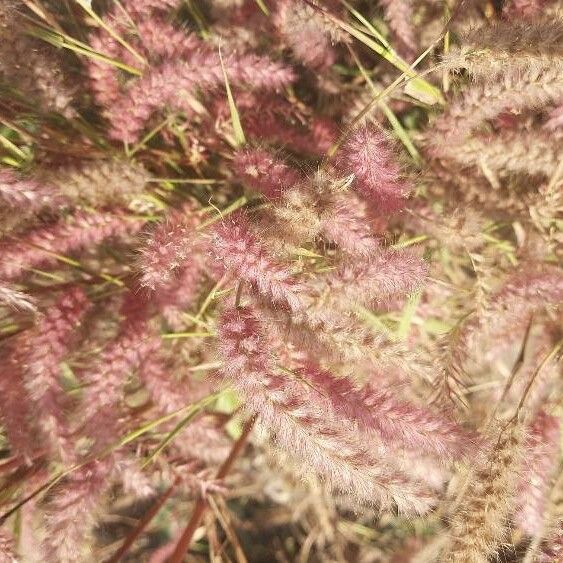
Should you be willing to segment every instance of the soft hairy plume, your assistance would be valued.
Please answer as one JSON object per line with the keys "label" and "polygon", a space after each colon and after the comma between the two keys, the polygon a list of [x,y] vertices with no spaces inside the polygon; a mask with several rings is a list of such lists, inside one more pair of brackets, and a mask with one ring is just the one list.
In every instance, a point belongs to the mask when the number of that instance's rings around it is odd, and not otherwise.
{"label": "soft hairy plume", "polygon": [[100,504],[102,495],[109,485],[106,480],[108,468],[108,461],[93,461],[72,472],[63,483],[49,503],[47,515],[45,521],[47,532],[44,543],[44,556],[48,563],[72,563],[82,560],[87,560],[92,557],[91,548],[92,543],[91,536],[92,530],[96,521],[96,510]]}
{"label": "soft hairy plume", "polygon": [[201,290],[201,282],[205,275],[203,266],[204,258],[203,250],[190,257],[189,263],[175,272],[174,278],[168,283],[161,286],[154,296],[154,300],[158,309],[161,313],[168,324],[175,330],[182,330],[186,324],[186,320],[184,316],[184,311],[193,305],[197,296]]}
{"label": "soft hairy plume", "polygon": [[543,107],[550,103],[559,101],[563,95],[563,78],[559,68],[531,69],[524,71],[508,67],[504,73],[487,76],[486,80],[480,80],[465,89],[462,95],[450,103],[447,109],[433,124],[432,133],[427,140],[433,155],[440,156],[444,150],[451,150],[451,144],[460,144],[480,123],[494,118],[507,110],[514,112]]}
{"label": "soft hairy plume", "polygon": [[288,43],[296,59],[306,65],[316,69],[327,68],[335,62],[336,56],[333,44],[346,38],[342,31],[319,11],[299,0],[279,0],[277,7],[274,22],[282,36]]}
{"label": "soft hairy plume", "polygon": [[147,241],[140,251],[137,267],[140,273],[139,283],[143,287],[154,291],[164,286],[176,277],[181,268],[189,268],[195,261],[190,259],[197,253],[197,247],[199,243],[196,228],[201,221],[199,216],[191,205],[186,205],[180,210],[174,211],[163,219],[150,234]]}
{"label": "soft hairy plume", "polygon": [[166,12],[177,7],[181,3],[180,0],[126,0],[122,3],[129,13],[140,15],[150,15],[154,12]]}
{"label": "soft hairy plume", "polygon": [[159,353],[161,348],[161,338],[159,334],[150,334],[145,338],[150,339],[152,346],[152,350],[148,350],[144,355],[145,359],[139,366],[138,375],[153,401],[157,406],[160,412],[166,414],[177,411],[189,403],[189,396],[187,392],[187,385],[185,381],[175,380],[171,375],[169,367]]}
{"label": "soft hairy plume", "polygon": [[60,384],[61,370],[61,363],[67,354],[72,341],[78,330],[78,326],[89,305],[86,295],[80,288],[73,288],[64,293],[39,321],[33,329],[23,334],[18,344],[18,351],[24,366],[24,380],[29,396],[36,408],[35,417],[48,438],[49,445],[58,457],[66,458],[68,424],[64,417],[67,398]]}
{"label": "soft hairy plume", "polygon": [[444,145],[441,149],[440,154],[445,157],[464,166],[474,166],[485,169],[499,177],[504,177],[517,173],[533,175],[541,175],[551,179],[558,166],[563,149],[563,139],[558,139],[544,131],[511,129],[491,135],[485,135],[475,136],[465,140],[463,144]]}
{"label": "soft hairy plume", "polygon": [[461,46],[453,48],[443,59],[444,65],[450,69],[465,68],[472,76],[487,79],[491,73],[525,71],[532,69],[563,68],[563,20],[546,16],[542,18],[536,18],[533,22],[525,21],[498,21],[475,27],[462,34],[460,40]]}
{"label": "soft hairy plume", "polygon": [[505,539],[509,515],[514,506],[514,495],[517,482],[517,476],[523,453],[522,445],[523,435],[520,425],[511,423],[495,437],[489,450],[477,464],[474,474],[469,474],[470,482],[461,502],[451,518],[450,529],[451,543],[443,560],[454,563],[462,561],[473,562],[484,562],[495,553]]}
{"label": "soft hairy plume", "polygon": [[399,472],[389,468],[361,445],[361,441],[349,428],[333,419],[306,393],[305,388],[284,376],[275,373],[269,344],[253,311],[247,308],[226,310],[222,315],[219,328],[221,353],[225,361],[221,374],[244,395],[247,408],[258,413],[262,424],[271,432],[276,443],[286,451],[294,453],[327,481],[330,485],[356,497],[363,502],[388,506],[395,503],[402,512],[423,512],[429,509],[432,502],[431,497],[420,484],[411,481]]}
{"label": "soft hairy plume", "polygon": [[523,469],[518,492],[517,507],[515,511],[515,519],[520,528],[531,537],[536,537],[543,529],[551,481],[557,467],[560,438],[560,423],[557,417],[549,415],[543,411],[539,411],[532,422],[526,443],[527,457]]}
{"label": "soft hairy plume", "polygon": [[335,244],[344,252],[351,255],[365,258],[374,254],[378,248],[378,243],[371,228],[370,221],[365,212],[362,201],[355,201],[350,193],[346,196],[334,197],[329,206],[320,214],[320,232],[327,240]]}
{"label": "soft hairy plume", "polygon": [[60,170],[51,179],[52,184],[56,186],[59,192],[72,202],[81,204],[102,206],[125,205],[129,203],[132,198],[142,193],[145,189],[150,176],[143,166],[132,162],[117,160],[108,160],[88,163],[81,166]]}
{"label": "soft hairy plume", "polygon": [[[21,24],[14,18],[5,26],[0,26],[0,83],[8,85],[19,93],[26,102],[33,104],[38,104],[43,111],[60,113],[68,118],[72,117],[77,113],[73,106],[75,91],[64,71],[65,66],[64,61],[60,55],[52,46],[48,46],[39,40],[24,34]],[[18,13],[13,9],[13,16]]]}
{"label": "soft hairy plume", "polygon": [[383,303],[394,297],[404,296],[417,290],[423,285],[428,274],[428,265],[420,256],[418,252],[408,249],[395,250],[391,249],[380,249],[363,262],[358,261],[351,263],[345,262],[327,277],[327,282],[333,291],[333,297],[338,298],[344,297],[351,303],[366,305],[373,303]]}
{"label": "soft hairy plume", "polygon": [[545,124],[544,127],[549,130],[554,130],[563,129],[563,103],[551,111],[549,115],[549,118]]}
{"label": "soft hairy plume", "polygon": [[270,300],[275,305],[285,307],[292,311],[297,311],[303,308],[303,303],[299,295],[301,289],[298,280],[291,273],[288,266],[269,256],[266,250],[260,242],[250,231],[248,221],[242,213],[221,222],[213,231],[212,253],[221,264],[227,273],[237,279],[248,282],[260,295]]}
{"label": "soft hairy plume", "polygon": [[357,424],[360,430],[369,434],[377,435],[382,442],[392,447],[403,448],[434,455],[441,459],[459,459],[468,452],[472,442],[471,436],[454,422],[441,415],[398,399],[388,390],[376,390],[370,383],[358,389],[347,377],[337,377],[311,363],[307,363],[297,371],[318,390],[321,395],[326,395],[336,413]]}
{"label": "soft hairy plume", "polygon": [[[218,53],[205,49],[196,51],[188,60],[169,60],[149,71],[129,88],[126,94],[108,108],[106,115],[112,126],[110,134],[113,138],[130,143],[136,142],[148,119],[157,111],[167,107],[179,110],[186,110],[188,114],[193,111],[188,100],[189,95],[196,96],[198,89],[206,92],[224,84],[224,77]],[[224,58],[224,65],[230,81],[233,85],[244,85],[256,89],[278,90],[294,81],[294,72],[283,64],[255,55],[244,55],[226,54]]]}
{"label": "soft hairy plume", "polygon": [[555,530],[543,543],[538,554],[537,561],[539,563],[548,563],[559,562],[563,556],[563,521],[561,521]]}
{"label": "soft hairy plume", "polygon": [[369,202],[373,203],[380,214],[386,214],[400,209],[404,204],[404,199],[409,191],[402,175],[393,150],[389,140],[377,125],[370,123],[361,126],[353,132],[340,149],[337,161],[337,167],[344,174],[354,174],[355,180],[352,187]]}
{"label": "soft hairy plume", "polygon": [[237,153],[234,158],[233,165],[236,176],[246,185],[256,191],[261,193],[270,199],[276,199],[280,197],[283,192],[296,184],[300,181],[301,177],[297,170],[296,170],[266,150],[257,148],[255,149],[249,149]]}
{"label": "soft hairy plume", "polygon": [[386,21],[394,37],[398,43],[397,49],[400,55],[408,61],[413,60],[417,53],[417,43],[413,21],[413,6],[412,0],[379,0],[379,4],[383,7]]}
{"label": "soft hairy plume", "polygon": [[0,283],[0,304],[4,305],[16,311],[29,313],[33,313],[37,311],[37,307],[33,298],[9,285]]}
{"label": "soft hairy plume", "polygon": [[553,0],[507,0],[504,5],[503,10],[503,15],[511,19],[524,18],[532,18],[541,15],[546,6],[553,2]]}
{"label": "soft hairy plume", "polygon": [[0,201],[13,210],[18,210],[26,212],[33,211],[38,211],[47,206],[52,205],[55,200],[53,188],[36,180],[32,177],[27,177],[19,175],[8,169],[0,168]]}
{"label": "soft hairy plume", "polygon": [[123,319],[118,334],[99,355],[96,362],[89,366],[83,376],[84,381],[88,384],[82,402],[81,418],[84,422],[84,433],[96,442],[94,447],[98,450],[111,443],[118,425],[123,387],[129,374],[135,373],[160,345],[147,325],[145,305],[127,294],[121,312]]}
{"label": "soft hairy plume", "polygon": [[27,461],[31,459],[36,448],[36,443],[32,438],[35,428],[32,422],[30,407],[26,390],[24,384],[21,358],[17,350],[9,349],[7,354],[4,348],[3,353],[6,358],[0,374],[0,417],[13,455],[20,455]]}
{"label": "soft hairy plume", "polygon": [[120,211],[110,212],[100,211],[96,213],[78,213],[66,220],[62,220],[52,226],[40,227],[25,234],[16,242],[12,244],[5,243],[0,258],[0,279],[12,280],[21,277],[28,269],[40,266],[51,266],[57,263],[56,255],[64,256],[98,244],[111,237],[121,237],[135,233],[141,226],[139,219],[129,218]]}

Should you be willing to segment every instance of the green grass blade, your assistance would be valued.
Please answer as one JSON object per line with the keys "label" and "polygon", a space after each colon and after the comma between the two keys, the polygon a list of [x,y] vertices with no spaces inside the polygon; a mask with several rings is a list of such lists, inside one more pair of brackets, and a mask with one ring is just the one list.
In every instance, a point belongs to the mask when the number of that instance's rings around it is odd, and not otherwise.
{"label": "green grass blade", "polygon": [[219,47],[219,54],[221,66],[224,78],[232,124],[233,126],[236,144],[240,147],[247,143],[242,126],[239,113],[234,100],[231,89],[221,52]]}

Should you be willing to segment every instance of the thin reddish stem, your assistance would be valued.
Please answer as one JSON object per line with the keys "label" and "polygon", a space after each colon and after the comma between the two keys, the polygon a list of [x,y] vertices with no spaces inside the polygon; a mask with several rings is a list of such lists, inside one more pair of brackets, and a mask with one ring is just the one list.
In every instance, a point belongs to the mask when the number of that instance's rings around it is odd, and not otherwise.
{"label": "thin reddish stem", "polygon": [[[202,497],[197,502],[191,517],[175,548],[173,553],[167,563],[182,563],[184,556],[188,550],[193,536],[198,527],[207,507],[207,501]],[[242,451],[255,422],[257,416],[253,416],[244,425],[241,435],[234,444],[228,456],[216,474],[216,480],[224,479],[227,475],[235,461]]]}
{"label": "thin reddish stem", "polygon": [[133,531],[129,534],[120,548],[111,558],[107,560],[107,563],[116,563],[122,559],[127,553],[133,544],[143,531],[157,515],[165,503],[170,497],[180,482],[178,477],[174,482],[158,499],[145,514]]}

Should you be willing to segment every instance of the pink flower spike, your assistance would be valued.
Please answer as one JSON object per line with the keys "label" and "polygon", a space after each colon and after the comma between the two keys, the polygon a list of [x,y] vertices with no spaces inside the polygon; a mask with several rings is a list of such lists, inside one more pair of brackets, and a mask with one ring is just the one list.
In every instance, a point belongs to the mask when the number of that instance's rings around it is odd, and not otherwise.
{"label": "pink flower spike", "polygon": [[405,199],[409,190],[403,178],[393,150],[389,140],[376,125],[371,123],[361,126],[351,134],[340,150],[336,164],[343,175],[354,174],[356,179],[352,187],[369,202],[373,203],[380,214],[387,214],[398,210],[403,207]]}
{"label": "pink flower spike", "polygon": [[419,482],[411,480],[400,471],[386,464],[365,448],[362,438],[349,426],[334,418],[314,394],[307,392],[306,387],[284,376],[276,374],[271,343],[253,311],[248,308],[237,308],[224,311],[219,324],[219,343],[224,365],[220,373],[243,395],[248,409],[257,413],[262,424],[270,432],[277,446],[296,456],[302,466],[302,470],[305,474],[308,466],[334,487],[357,498],[361,502],[389,507],[395,504],[401,512],[420,513],[427,511],[433,503],[432,494]]}
{"label": "pink flower spike", "polygon": [[140,256],[137,267],[140,272],[140,285],[153,291],[163,286],[172,280],[180,269],[185,266],[189,266],[190,259],[194,253],[197,244],[196,227],[201,221],[191,206],[185,206],[184,210],[174,212],[157,225],[150,235],[147,242],[140,250]]}
{"label": "pink flower spike", "polygon": [[301,175],[294,169],[264,149],[251,149],[237,153],[233,162],[233,166],[236,174],[244,184],[261,193],[270,199],[278,199],[284,191],[296,184],[300,181]]}
{"label": "pink flower spike", "polygon": [[396,38],[398,45],[398,53],[409,62],[413,60],[417,53],[417,44],[415,34],[415,29],[413,23],[413,11],[412,0],[378,0],[384,9],[385,17],[391,31]]}
{"label": "pink flower spike", "polygon": [[321,215],[321,231],[324,237],[339,246],[342,251],[353,256],[367,257],[375,253],[379,246],[377,240],[374,236],[364,207],[366,203],[350,192],[336,195]]}
{"label": "pink flower spike", "polygon": [[88,299],[80,288],[73,288],[65,293],[47,312],[31,332],[23,334],[20,340],[19,354],[25,366],[25,384],[31,398],[37,408],[36,417],[48,437],[51,448],[65,460],[67,445],[66,438],[70,430],[64,417],[65,395],[60,385],[61,363],[66,355],[81,319],[89,307]]}
{"label": "pink flower spike", "polygon": [[0,278],[11,280],[19,278],[28,269],[39,266],[49,266],[57,263],[56,255],[67,255],[88,247],[94,246],[111,237],[122,237],[136,232],[143,223],[137,219],[129,218],[120,212],[98,212],[92,214],[78,213],[67,222],[63,220],[51,226],[38,228],[26,234],[16,243],[5,246],[0,254]]}
{"label": "pink flower spike", "polygon": [[529,436],[527,440],[528,454],[527,461],[523,469],[522,476],[518,492],[518,508],[515,512],[517,522],[520,528],[531,537],[536,537],[541,531],[543,527],[551,481],[557,467],[560,435],[560,424],[557,417],[548,415],[543,411],[539,411],[532,422]]}
{"label": "pink flower spike", "polygon": [[17,559],[15,553],[15,548],[13,539],[11,535],[8,531],[4,529],[0,529],[0,563],[12,563],[18,560]]}
{"label": "pink flower spike", "polygon": [[11,353],[5,361],[0,372],[0,420],[5,430],[12,454],[22,456],[27,462],[31,459],[36,446],[34,438],[36,428],[32,427],[28,401],[23,379],[22,366],[16,350]]}
{"label": "pink flower spike", "polygon": [[301,287],[286,265],[273,259],[268,254],[256,237],[250,232],[248,222],[244,215],[239,214],[222,222],[213,232],[212,251],[215,257],[220,263],[227,273],[239,279],[247,282],[261,295],[271,300],[274,305],[283,306],[292,311],[300,311],[305,307],[299,295]]}
{"label": "pink flower spike", "polygon": [[334,272],[330,276],[328,283],[336,292],[352,302],[363,305],[368,305],[372,303],[383,303],[393,298],[407,295],[422,287],[428,274],[428,264],[422,260],[417,252],[409,249],[395,250],[387,250],[381,249],[370,255],[369,260],[364,262],[344,263]]}
{"label": "pink flower spike", "polygon": [[553,130],[563,129],[563,103],[554,109],[550,112],[548,121],[546,122],[544,126],[546,129]]}
{"label": "pink flower spike", "polygon": [[344,377],[337,377],[311,363],[307,363],[299,371],[307,381],[311,382],[318,392],[327,396],[336,413],[356,423],[361,431],[377,434],[382,441],[391,447],[416,451],[436,456],[440,459],[457,460],[466,455],[471,445],[470,435],[455,423],[441,415],[397,399],[388,391],[375,389],[369,384],[360,389],[355,387],[350,380]]}

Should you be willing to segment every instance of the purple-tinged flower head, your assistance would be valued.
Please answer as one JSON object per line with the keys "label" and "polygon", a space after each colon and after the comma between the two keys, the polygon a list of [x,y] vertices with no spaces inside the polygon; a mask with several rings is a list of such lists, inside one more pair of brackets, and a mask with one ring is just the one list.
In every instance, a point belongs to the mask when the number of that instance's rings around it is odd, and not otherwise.
{"label": "purple-tinged flower head", "polygon": [[463,429],[453,421],[442,415],[398,399],[389,390],[376,390],[370,383],[359,389],[347,377],[337,377],[328,371],[321,369],[310,361],[299,368],[298,372],[317,389],[319,393],[327,398],[336,414],[355,423],[360,431],[375,435],[387,446],[391,448],[410,450],[423,454],[435,456],[441,461],[459,460],[466,455],[474,442],[470,433]]}
{"label": "purple-tinged flower head", "polygon": [[31,212],[35,212],[45,207],[51,205],[55,202],[54,191],[52,187],[43,184],[31,177],[23,177],[8,169],[0,168],[0,200],[2,204],[19,211]]}
{"label": "purple-tinged flower head", "polygon": [[531,19],[542,14],[546,6],[552,2],[552,0],[509,0],[504,4],[503,11],[503,16],[510,19],[516,19],[520,18]]}
{"label": "purple-tinged flower head", "polygon": [[236,309],[228,309],[223,312],[219,321],[218,332],[220,352],[225,361],[221,369],[221,374],[229,379],[236,379],[238,375],[244,373],[247,377],[251,377],[255,374],[264,373],[271,368],[271,363],[268,357],[268,351],[263,346],[260,322],[254,311],[246,306]]}
{"label": "purple-tinged flower head", "polygon": [[180,210],[174,211],[163,219],[150,234],[147,241],[139,251],[140,255],[137,266],[140,273],[139,284],[143,287],[153,291],[164,286],[173,279],[182,268],[189,267],[193,257],[197,252],[198,240],[196,228],[200,223],[200,217],[192,205],[186,205]]}
{"label": "purple-tinged flower head", "polygon": [[336,61],[336,55],[333,45],[336,41],[343,39],[344,34],[333,24],[319,12],[305,3],[298,0],[280,0],[277,4],[274,22],[284,40],[288,44],[296,58],[305,65],[317,70],[329,68]]}
{"label": "purple-tinged flower head", "polygon": [[103,207],[125,206],[145,190],[150,175],[142,165],[134,162],[114,159],[115,160],[96,160],[75,166],[57,170],[49,176],[52,183],[69,202],[82,204],[86,206]]}
{"label": "purple-tinged flower head", "polygon": [[37,444],[34,438],[36,430],[33,426],[27,393],[24,384],[21,358],[17,349],[10,348],[7,355],[5,349],[1,350],[5,357],[0,375],[0,419],[4,428],[12,454],[22,456],[24,460],[29,461],[36,450]]}
{"label": "purple-tinged flower head", "polygon": [[285,376],[275,373],[275,361],[270,342],[254,311],[247,307],[226,309],[219,320],[219,348],[224,361],[220,374],[242,394],[247,408],[258,414],[260,422],[271,434],[276,445],[299,459],[303,473],[313,470],[333,487],[353,496],[363,503],[388,507],[395,504],[401,512],[420,513],[427,511],[433,502],[431,493],[421,484],[411,480],[399,470],[372,455],[353,428],[336,419],[324,408],[324,404],[304,386]]}
{"label": "purple-tinged flower head", "polygon": [[[119,99],[121,92],[121,87],[118,70],[112,65],[94,58],[88,57],[86,63],[91,88],[96,102],[103,107],[108,107]],[[99,32],[90,36],[90,44],[93,50],[100,53],[109,58],[122,61],[131,64],[134,68],[137,61],[132,56],[118,41],[105,32]],[[114,22],[109,22],[113,27],[117,27]]]}
{"label": "purple-tinged flower head", "polygon": [[118,424],[123,388],[129,374],[135,373],[146,388],[152,400],[161,412],[168,413],[179,409],[187,404],[186,383],[175,379],[162,352],[162,339],[160,333],[149,323],[149,303],[140,299],[139,296],[130,293],[126,295],[121,311],[122,321],[118,334],[104,350],[84,375],[88,384],[81,416],[86,421],[85,428],[86,435],[95,440],[97,449],[111,443]]}
{"label": "purple-tinged flower head", "polygon": [[509,300],[514,298],[529,301],[533,300],[534,304],[546,303],[555,304],[563,302],[563,277],[558,269],[554,268],[545,268],[544,270],[534,271],[522,271],[508,279],[502,289],[498,294],[498,301],[502,302],[503,306],[509,308]]}
{"label": "purple-tinged flower head", "polygon": [[204,257],[203,250],[197,249],[190,259],[188,263],[176,272],[174,278],[167,283],[160,286],[154,296],[154,300],[158,309],[170,327],[174,330],[179,331],[184,329],[186,325],[186,320],[184,312],[196,303],[196,299],[201,288],[201,283],[204,277],[203,261]]}
{"label": "purple-tinged flower head", "polygon": [[67,221],[63,219],[56,224],[45,227],[40,227],[25,234],[16,242],[11,244],[5,243],[0,254],[0,279],[11,280],[21,277],[28,269],[40,266],[51,266],[57,263],[56,255],[64,256],[99,244],[106,239],[114,237],[118,238],[133,234],[141,227],[142,221],[128,217],[117,209],[115,212],[77,213]]}
{"label": "purple-tinged flower head", "polygon": [[241,151],[236,154],[233,163],[234,170],[237,177],[247,186],[261,193],[270,199],[278,199],[284,191],[298,183],[301,179],[299,172],[275,156],[267,150],[255,148]]}
{"label": "purple-tinged flower head", "polygon": [[49,563],[72,563],[78,561],[91,560],[92,554],[86,545],[91,545],[91,534],[96,522],[96,510],[102,502],[102,496],[109,486],[107,479],[108,470],[111,470],[112,460],[107,458],[102,461],[93,461],[70,473],[63,486],[57,489],[49,502],[45,523],[47,531],[43,544],[45,561]]}
{"label": "purple-tinged flower head", "polygon": [[408,61],[412,61],[415,57],[417,53],[417,42],[415,34],[415,28],[413,24],[413,6],[411,0],[378,0],[384,10],[385,18],[396,41],[397,45],[397,51]]}
{"label": "purple-tinged flower head", "polygon": [[186,31],[175,27],[169,23],[155,18],[150,18],[138,22],[137,28],[139,36],[142,42],[143,49],[150,59],[160,58],[166,60],[181,58],[187,58],[193,54],[196,50],[201,49],[203,42],[194,34],[186,34]]}
{"label": "purple-tinged flower head", "polygon": [[148,476],[144,474],[136,459],[123,457],[124,452],[120,452],[121,455],[116,456],[115,463],[111,471],[121,483],[124,493],[134,495],[136,498],[143,499],[154,495],[155,491]]}
{"label": "purple-tinged flower head", "polygon": [[356,179],[352,187],[369,202],[375,205],[375,210],[382,214],[388,214],[402,208],[409,189],[401,173],[401,169],[396,159],[395,153],[389,140],[379,127],[371,123],[361,126],[353,132],[340,149],[336,164],[339,171],[345,175],[354,174]]}
{"label": "purple-tinged flower head", "polygon": [[428,264],[420,258],[419,253],[410,249],[395,250],[391,249],[378,249],[380,250],[370,255],[367,261],[345,262],[329,275],[328,282],[337,295],[344,297],[351,302],[363,305],[368,305],[374,303],[383,303],[393,298],[407,295],[419,289],[425,282],[428,272]]}
{"label": "purple-tinged flower head", "polygon": [[527,440],[527,456],[525,465],[522,472],[518,493],[518,507],[515,512],[517,525],[529,536],[536,537],[543,528],[551,482],[557,467],[561,430],[558,418],[547,414],[543,411],[539,411],[532,422]]}
{"label": "purple-tinged flower head", "polygon": [[160,412],[167,414],[178,410],[185,406],[189,403],[188,388],[186,382],[175,380],[165,360],[161,355],[162,340],[159,334],[153,331],[145,330],[144,334],[138,334],[139,338],[144,340],[143,349],[144,360],[140,364],[138,370],[138,377],[142,382]]}
{"label": "purple-tinged flower head", "polygon": [[[167,60],[134,82],[125,95],[108,108],[106,115],[111,124],[110,137],[130,143],[136,141],[149,118],[157,111],[167,108],[184,110],[191,114],[192,109],[188,97],[196,95],[198,91],[208,93],[225,83],[219,53],[204,46],[185,60]],[[224,66],[230,82],[234,85],[244,85],[254,89],[279,90],[293,82],[295,75],[292,69],[283,64],[252,54],[244,54],[226,53],[223,58]]]}
{"label": "purple-tinged flower head", "polygon": [[370,220],[366,213],[365,202],[351,193],[333,195],[325,210],[321,214],[321,222],[320,229],[323,236],[331,242],[335,243],[342,251],[350,255],[366,258],[377,251],[379,244],[373,233]]}
{"label": "purple-tinged flower head", "polygon": [[537,559],[536,558],[537,563],[559,563],[563,558],[563,519],[560,518],[556,525],[554,530],[548,536],[540,547]]}
{"label": "purple-tinged flower head", "polygon": [[36,408],[35,415],[43,431],[47,434],[50,447],[64,458],[68,430],[64,415],[66,397],[60,383],[61,363],[67,354],[80,322],[89,307],[89,301],[81,288],[72,288],[63,294],[58,300],[45,314],[34,328],[22,335],[19,342],[21,359],[23,364],[25,385],[30,397]]}
{"label": "purple-tinged flower head", "polygon": [[227,273],[234,278],[249,283],[258,294],[270,300],[273,305],[282,307],[294,311],[302,310],[304,306],[303,302],[299,295],[301,286],[286,264],[279,262],[269,255],[264,246],[251,231],[247,218],[240,213],[221,222],[213,231],[212,252],[215,258]]}
{"label": "purple-tinged flower head", "polygon": [[150,329],[147,323],[147,303],[141,300],[138,296],[128,293],[125,298],[121,308],[122,321],[118,333],[89,366],[82,377],[87,384],[81,411],[85,434],[94,440],[97,448],[102,448],[111,442],[118,426],[124,384],[129,374],[136,372],[147,359],[160,345],[160,339]]}
{"label": "purple-tinged flower head", "polygon": [[463,496],[450,518],[449,536],[451,540],[441,561],[456,562],[482,562],[489,561],[506,539],[507,528],[513,510],[518,473],[524,460],[523,435],[521,425],[517,422],[503,425],[492,434],[486,448],[475,449],[474,460],[474,469]]}
{"label": "purple-tinged flower head", "polygon": [[[290,150],[296,153],[304,153],[308,155],[323,156],[337,140],[339,135],[339,127],[334,120],[324,117],[306,115],[300,108],[291,103],[281,95],[273,95],[272,92],[238,90],[236,100],[238,109],[246,136],[257,144],[274,144]],[[230,124],[230,112],[226,98],[220,98],[213,103],[213,112],[217,122]]]}

